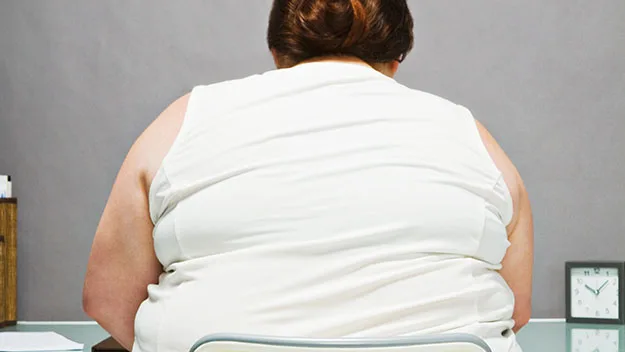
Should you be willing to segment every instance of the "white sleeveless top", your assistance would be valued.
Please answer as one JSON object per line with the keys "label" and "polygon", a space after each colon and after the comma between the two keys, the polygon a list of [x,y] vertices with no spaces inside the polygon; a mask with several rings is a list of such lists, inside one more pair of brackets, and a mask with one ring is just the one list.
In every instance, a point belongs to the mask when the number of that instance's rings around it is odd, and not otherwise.
{"label": "white sleeveless top", "polygon": [[485,338],[497,352],[520,351],[511,332],[514,296],[497,271],[509,245],[505,228],[512,216],[512,201],[500,171],[496,168],[482,142],[473,117],[467,109],[435,96],[408,88],[366,66],[351,63],[319,62],[193,89],[181,131],[155,177],[149,195],[156,253],[165,270],[158,283],[148,288],[149,296],[137,312],[134,351],[186,351],[201,336],[212,333],[247,333],[280,336],[317,337],[385,337],[447,332],[469,332]]}

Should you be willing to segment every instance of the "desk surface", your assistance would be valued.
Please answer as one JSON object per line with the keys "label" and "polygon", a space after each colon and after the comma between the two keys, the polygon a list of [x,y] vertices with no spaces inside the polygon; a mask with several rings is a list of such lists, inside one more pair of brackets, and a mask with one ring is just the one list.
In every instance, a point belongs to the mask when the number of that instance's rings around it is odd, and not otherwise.
{"label": "desk surface", "polygon": [[[581,332],[582,337],[594,334],[603,334],[607,340],[608,336],[603,330],[597,333],[597,326],[592,326],[575,324],[534,322],[525,327],[518,335],[519,344],[523,347],[524,352],[592,352],[596,351],[603,352],[625,352],[625,326],[601,326],[600,328],[616,329],[620,340],[620,348],[617,349],[609,344],[605,344],[601,349],[597,350],[588,344],[577,345],[581,341],[566,342],[573,339],[571,335],[571,329],[588,329]],[[98,325],[17,325],[19,326],[5,328],[0,331],[53,331],[85,345],[84,352],[90,351],[93,345],[106,338],[108,334]]]}

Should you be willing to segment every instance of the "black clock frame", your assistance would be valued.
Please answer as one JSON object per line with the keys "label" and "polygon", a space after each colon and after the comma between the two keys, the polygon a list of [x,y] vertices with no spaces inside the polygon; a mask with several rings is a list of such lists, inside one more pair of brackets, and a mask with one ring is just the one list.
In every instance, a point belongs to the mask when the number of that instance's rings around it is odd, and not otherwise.
{"label": "black clock frame", "polygon": [[[566,292],[565,296],[566,306],[566,319],[567,323],[598,324],[625,324],[625,262],[603,261],[571,261],[565,263],[565,268]],[[614,268],[618,269],[619,285],[619,318],[617,319],[580,318],[571,316],[571,269],[575,268]]]}

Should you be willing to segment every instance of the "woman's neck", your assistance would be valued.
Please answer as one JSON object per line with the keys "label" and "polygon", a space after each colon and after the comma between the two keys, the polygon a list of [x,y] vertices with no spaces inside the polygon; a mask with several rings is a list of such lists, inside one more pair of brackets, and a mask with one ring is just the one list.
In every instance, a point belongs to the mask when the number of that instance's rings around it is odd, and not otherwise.
{"label": "woman's neck", "polygon": [[348,56],[324,56],[326,57],[321,57],[309,59],[301,62],[294,66],[297,66],[308,63],[323,62],[336,62],[360,65],[365,67],[372,68],[376,70],[389,77],[393,78],[397,70],[396,64],[392,63],[384,63],[370,64],[365,61],[360,59],[356,57]]}

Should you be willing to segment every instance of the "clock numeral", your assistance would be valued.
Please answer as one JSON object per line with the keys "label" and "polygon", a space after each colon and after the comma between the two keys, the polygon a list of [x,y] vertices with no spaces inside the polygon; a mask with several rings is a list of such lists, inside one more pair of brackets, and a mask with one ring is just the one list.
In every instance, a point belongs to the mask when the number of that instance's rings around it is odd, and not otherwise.
{"label": "clock numeral", "polygon": [[614,301],[613,304],[614,306],[618,306],[618,305],[617,301]]}
{"label": "clock numeral", "polygon": [[596,336],[599,336],[600,335],[600,331],[598,330],[596,330],[595,333]]}
{"label": "clock numeral", "polygon": [[580,292],[579,289],[575,289],[575,291],[574,291],[576,296],[579,295]]}
{"label": "clock numeral", "polygon": [[591,273],[590,270],[585,270],[584,273],[585,276],[590,276]]}
{"label": "clock numeral", "polygon": [[583,304],[582,300],[578,300],[578,305],[582,305]]}
{"label": "clock numeral", "polygon": [[600,313],[598,309],[595,313],[596,318],[597,317],[600,317]]}
{"label": "clock numeral", "polygon": [[580,278],[578,278],[577,281],[577,283],[581,285],[582,283],[583,285],[583,280]]}
{"label": "clock numeral", "polygon": [[612,285],[615,286],[617,285],[617,279],[613,279],[612,281]]}
{"label": "clock numeral", "polygon": [[595,274],[599,274],[601,272],[601,268],[594,268],[594,272]]}
{"label": "clock numeral", "polygon": [[610,312],[608,308],[606,308],[606,314],[610,314]]}

